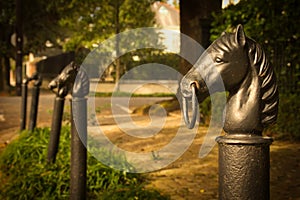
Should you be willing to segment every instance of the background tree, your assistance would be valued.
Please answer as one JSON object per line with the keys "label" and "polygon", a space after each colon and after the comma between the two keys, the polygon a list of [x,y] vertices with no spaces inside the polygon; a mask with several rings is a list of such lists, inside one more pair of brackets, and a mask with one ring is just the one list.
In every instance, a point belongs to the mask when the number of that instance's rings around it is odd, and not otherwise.
{"label": "background tree", "polygon": [[[73,0],[71,4],[63,11],[65,13],[60,21],[60,25],[68,29],[68,40],[63,43],[62,44],[66,50],[77,50],[83,47],[94,49],[94,45],[116,34],[116,28],[121,32],[130,29],[141,27],[146,27],[153,26],[155,22],[154,19],[154,14],[150,7],[154,0],[143,0],[139,1],[129,0],[93,0],[87,1]],[[119,18],[118,28],[116,22],[116,16],[120,17]]]}
{"label": "background tree", "polygon": [[[66,13],[60,21],[60,25],[68,29],[68,40],[61,42],[65,50],[69,50],[75,51],[75,54],[80,54],[80,49],[93,49],[100,43],[111,36],[116,36],[116,43],[114,47],[115,55],[118,55],[122,51],[121,46],[125,46],[126,41],[119,41],[118,33],[123,32],[123,31],[140,27],[151,27],[155,25],[154,14],[151,9],[151,6],[154,2],[154,0],[143,0],[139,1],[129,0],[111,0],[107,1],[101,0],[93,0],[87,1],[73,0],[71,4],[65,9],[64,13]],[[115,79],[118,83],[119,78],[123,72],[120,66],[120,59],[115,59]],[[138,40],[137,38],[136,42],[147,41],[146,39]],[[121,42],[124,45],[120,45]],[[83,54],[82,58],[85,58]]]}
{"label": "background tree", "polygon": [[[220,12],[222,4],[222,0],[190,0],[188,1],[184,0],[180,0],[180,29],[181,33],[185,34],[195,40],[205,48],[210,44],[209,40],[210,36],[210,25],[213,19],[212,12]],[[181,39],[181,51],[184,55],[186,53],[191,54],[195,54],[191,57],[197,59],[202,52],[198,48],[189,46]],[[182,60],[180,66],[180,73],[185,74],[193,66],[183,59]],[[190,54],[186,56],[191,56]]]}
{"label": "background tree", "polygon": [[14,11],[15,5],[14,7],[14,2],[10,1],[1,1],[0,4],[0,14],[1,12],[0,19],[0,71],[0,91],[4,89],[4,87],[9,86],[9,69],[10,67],[9,62],[9,58],[13,56],[14,54],[12,50],[12,44],[10,43],[10,39],[11,35],[13,32],[13,26],[15,18],[14,15]]}
{"label": "background tree", "polygon": [[[27,54],[29,52],[36,52],[45,49],[45,42],[48,40],[55,44],[56,44],[56,40],[60,35],[61,29],[58,25],[59,14],[57,9],[50,0],[39,1],[35,0],[22,0],[22,15],[23,33],[26,39],[26,43],[23,48],[24,50],[23,54]],[[6,1],[0,1],[0,30],[0,67],[2,73],[4,68],[5,69],[0,78],[1,82],[4,80],[6,85],[9,86],[9,82],[10,60],[15,58],[16,54],[15,51],[15,47],[11,43],[11,36],[14,34],[16,26],[16,0],[8,0]]]}
{"label": "background tree", "polygon": [[[111,0],[107,1],[101,0],[91,0],[87,1],[73,0],[52,1],[48,0],[41,1],[35,0],[23,0],[23,32],[28,42],[24,46],[24,56],[30,52],[36,53],[46,49],[45,42],[48,41],[58,48],[62,48],[66,51],[74,51],[79,53],[81,49],[93,49],[94,45],[115,34],[117,28],[120,33],[125,30],[140,27],[148,27],[154,25],[154,14],[151,10],[150,6],[155,0],[143,0],[139,1],[129,0]],[[14,0],[0,1],[0,9],[1,13],[0,18],[0,43],[1,73],[3,68],[7,69],[5,74],[9,76],[9,60],[15,58],[15,49],[10,42],[11,35],[14,33],[16,19],[15,14],[16,5]],[[118,27],[116,27],[116,16],[119,16],[119,20]],[[118,3],[118,9],[116,9],[116,3]],[[2,75],[0,80],[4,80]]]}

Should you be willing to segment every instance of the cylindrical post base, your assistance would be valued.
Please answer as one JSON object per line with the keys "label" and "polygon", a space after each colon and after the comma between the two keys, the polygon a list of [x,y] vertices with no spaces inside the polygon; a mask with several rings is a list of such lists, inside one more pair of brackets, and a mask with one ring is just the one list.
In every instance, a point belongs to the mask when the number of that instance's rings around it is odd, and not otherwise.
{"label": "cylindrical post base", "polygon": [[20,129],[21,131],[25,129],[26,128],[27,108],[27,94],[28,90],[27,83],[23,83],[22,86],[22,101],[21,106],[20,123]]}
{"label": "cylindrical post base", "polygon": [[70,199],[75,200],[82,200],[86,199],[86,187],[87,153],[86,147],[87,137],[87,99],[83,98],[75,98],[73,97],[71,105],[72,116],[71,135],[71,170]]}
{"label": "cylindrical post base", "polygon": [[59,141],[60,134],[62,121],[64,106],[64,104],[65,98],[60,97],[56,97],[54,102],[54,106],[52,118],[52,122],[50,135],[50,139],[48,149],[48,153],[47,158],[49,163],[50,162],[54,163],[56,158],[56,155],[58,151]]}
{"label": "cylindrical post base", "polygon": [[269,147],[272,142],[272,138],[259,136],[237,134],[233,135],[228,135],[219,137],[215,140],[219,143],[219,199],[226,200],[267,200],[269,199],[269,170],[270,166]]}
{"label": "cylindrical post base", "polygon": [[30,114],[30,118],[28,127],[30,131],[33,131],[36,126],[37,118],[38,108],[39,98],[39,94],[40,90],[39,86],[34,86],[32,90],[32,98]]}

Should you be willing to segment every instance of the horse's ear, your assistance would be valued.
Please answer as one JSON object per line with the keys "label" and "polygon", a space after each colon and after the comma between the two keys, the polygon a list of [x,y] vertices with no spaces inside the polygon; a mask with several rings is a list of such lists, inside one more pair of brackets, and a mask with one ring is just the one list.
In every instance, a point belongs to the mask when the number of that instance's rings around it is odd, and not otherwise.
{"label": "horse's ear", "polygon": [[236,31],[235,38],[236,41],[239,45],[244,46],[246,42],[246,38],[243,28],[243,26],[239,24],[237,27]]}

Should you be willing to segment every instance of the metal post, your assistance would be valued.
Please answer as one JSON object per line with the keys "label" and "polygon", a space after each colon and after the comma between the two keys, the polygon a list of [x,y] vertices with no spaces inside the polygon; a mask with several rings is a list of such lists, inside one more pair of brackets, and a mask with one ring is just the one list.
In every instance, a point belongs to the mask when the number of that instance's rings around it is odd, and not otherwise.
{"label": "metal post", "polygon": [[82,200],[86,199],[86,172],[87,166],[86,168],[87,152],[86,148],[87,136],[87,99],[74,97],[71,101],[71,108],[72,112],[71,117],[72,122],[71,129],[71,170],[70,195],[70,199],[75,200]]}
{"label": "metal post", "polygon": [[62,121],[64,105],[66,95],[70,92],[77,73],[78,68],[76,67],[74,63],[71,63],[65,67],[60,74],[51,81],[48,86],[49,89],[56,94],[56,98],[55,99],[53,112],[51,130],[50,135],[50,139],[48,147],[48,153],[47,158],[48,162],[50,162],[54,163],[56,159],[56,155],[58,151],[59,141]]}
{"label": "metal post", "polygon": [[83,71],[79,70],[77,74],[76,80],[74,83],[72,93],[72,103],[71,108],[72,112],[71,140],[71,169],[70,200],[77,200],[86,199],[86,176],[87,152],[86,148],[87,142],[87,100],[85,97],[89,92],[89,80],[87,74]]}
{"label": "metal post", "polygon": [[[86,178],[87,152],[86,148],[87,140],[87,100],[85,97],[89,92],[89,80],[87,75],[84,71],[80,71],[78,66],[72,62],[66,66],[58,76],[49,83],[49,89],[56,93],[58,97],[65,97],[72,90],[71,111],[71,169],[70,180],[70,199],[75,200],[79,200],[86,199]],[[53,118],[56,124],[54,128],[59,128],[61,120],[55,119],[55,115],[62,116],[59,112],[63,110],[63,104],[61,99],[56,99],[55,109],[57,113],[54,113]],[[49,146],[56,146],[52,150],[56,152],[57,146],[54,145],[57,144],[58,146],[58,139],[59,135],[56,134],[55,136],[51,136],[51,140]],[[59,134],[59,131],[55,132]],[[49,155],[48,158],[49,161]]]}
{"label": "metal post", "polygon": [[[225,89],[229,92],[223,118],[223,129],[227,134],[216,139],[219,145],[219,199],[226,200],[268,200],[270,196],[269,191],[269,169],[270,165],[269,152],[269,147],[272,142],[272,138],[262,136],[263,129],[268,125],[276,122],[278,112],[279,96],[277,86],[275,73],[269,64],[266,54],[261,47],[255,41],[251,40],[246,36],[242,25],[238,25],[234,34],[223,34],[206,50],[207,55],[201,56],[197,63],[196,68],[190,70],[183,78],[180,83],[181,91],[184,98],[189,98],[194,95],[191,90],[191,82],[196,84],[198,101],[201,102],[208,96],[215,92]],[[216,70],[215,76],[210,75],[210,78],[206,78],[206,73],[215,74],[204,69],[209,69],[208,58],[216,56],[214,49],[230,49],[235,46],[238,46],[241,54],[228,51],[232,54],[231,61],[224,64],[223,58],[215,62],[221,63],[218,68],[223,70]],[[218,77],[220,74],[222,81],[222,87],[218,88],[220,83],[218,78],[215,79],[211,77]],[[188,119],[188,115],[184,114],[189,128],[191,124]],[[213,93],[209,88],[209,85],[212,86]],[[239,76],[244,72],[245,76]],[[214,64],[209,67],[216,67]],[[243,61],[244,65],[240,65]],[[203,74],[199,73],[203,70]]]}
{"label": "metal post", "polygon": [[54,104],[54,106],[52,118],[52,122],[50,135],[50,139],[48,149],[48,153],[47,158],[48,162],[50,162],[55,163],[56,157],[57,151],[58,153],[59,140],[61,128],[63,113],[65,98],[64,96],[62,97],[57,96],[55,99]]}
{"label": "metal post", "polygon": [[22,15],[22,0],[16,0],[16,93],[19,97],[21,95],[21,91],[22,73],[22,62],[23,52],[22,54],[23,48],[23,34]]}
{"label": "metal post", "polygon": [[29,80],[30,79],[26,78],[23,80],[22,87],[22,99],[21,106],[20,123],[20,129],[21,131],[25,129],[26,129],[26,123],[27,107],[27,102],[28,88],[28,84]]}
{"label": "metal post", "polygon": [[39,97],[40,87],[42,83],[42,79],[41,76],[37,75],[34,85],[32,89],[32,98],[30,114],[29,126],[28,126],[30,131],[33,131],[36,126],[37,119],[38,107]]}
{"label": "metal post", "polygon": [[236,134],[232,135],[228,135],[219,137],[215,140],[219,143],[219,199],[226,200],[241,200],[245,199],[250,200],[268,200],[270,196],[269,193],[269,166],[270,168],[269,159],[269,147],[272,142],[272,138],[252,135],[240,135]]}

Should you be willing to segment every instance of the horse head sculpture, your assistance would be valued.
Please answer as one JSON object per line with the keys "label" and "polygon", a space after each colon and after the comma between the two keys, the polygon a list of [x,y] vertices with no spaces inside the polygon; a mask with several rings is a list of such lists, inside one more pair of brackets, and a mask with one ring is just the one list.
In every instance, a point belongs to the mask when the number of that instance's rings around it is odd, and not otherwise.
{"label": "horse head sculpture", "polygon": [[71,92],[73,97],[83,97],[89,93],[89,81],[88,76],[84,70],[83,70],[77,65],[73,62],[70,63],[70,64],[65,67],[57,77],[56,77],[49,83],[48,88],[54,92],[55,93],[60,97],[64,97],[70,92]]}
{"label": "horse head sculpture", "polygon": [[230,134],[252,134],[261,135],[264,127],[276,121],[278,109],[278,104],[279,100],[275,74],[268,61],[265,53],[260,45],[250,38],[246,37],[242,26],[238,25],[234,33],[224,33],[208,47],[206,51],[201,56],[195,65],[183,78],[180,84],[182,95],[184,99],[191,99],[194,93],[197,97],[200,104],[206,97],[213,93],[218,92],[222,92],[220,88],[215,86],[215,80],[216,74],[210,69],[215,68],[223,81],[225,90],[229,92],[226,107],[226,113],[224,117],[224,131]]}
{"label": "horse head sculpture", "polygon": [[74,82],[79,68],[74,62],[71,62],[70,64],[65,67],[57,77],[56,77],[49,83],[48,88],[61,97],[65,97],[72,88]]}

